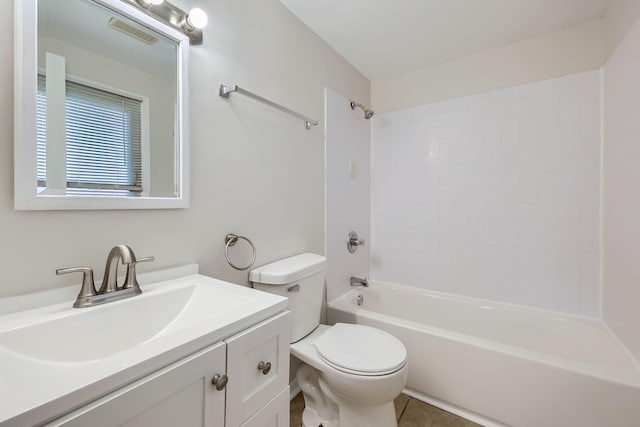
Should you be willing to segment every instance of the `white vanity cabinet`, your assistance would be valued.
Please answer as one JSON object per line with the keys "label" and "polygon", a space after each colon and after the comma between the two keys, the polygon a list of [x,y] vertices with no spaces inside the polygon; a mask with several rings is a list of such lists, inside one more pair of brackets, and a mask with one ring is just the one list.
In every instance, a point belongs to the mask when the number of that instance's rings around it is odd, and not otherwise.
{"label": "white vanity cabinet", "polygon": [[[285,311],[153,373],[51,422],[46,426],[83,427],[111,427],[115,426],[140,427],[289,427],[289,312]],[[211,381],[217,375],[229,380],[221,391]]]}
{"label": "white vanity cabinet", "polygon": [[46,425],[48,426],[81,427],[91,426],[96,427],[125,426],[130,427],[224,427],[225,399],[224,392],[217,391],[210,381],[216,373],[224,373],[226,358],[225,343],[218,343],[139,380]]}

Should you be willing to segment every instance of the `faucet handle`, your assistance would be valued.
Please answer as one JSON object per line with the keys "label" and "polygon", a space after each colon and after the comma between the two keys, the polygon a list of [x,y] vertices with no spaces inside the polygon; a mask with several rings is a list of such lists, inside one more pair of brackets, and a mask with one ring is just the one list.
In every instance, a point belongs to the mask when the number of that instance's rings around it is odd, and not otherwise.
{"label": "faucet handle", "polygon": [[94,282],[93,269],[89,267],[73,267],[71,268],[67,268],[57,269],[55,274],[59,275],[79,272],[83,273],[83,279],[81,289],[74,304],[74,307],[84,307],[86,304],[88,298],[97,295]]}
{"label": "faucet handle", "polygon": [[359,239],[358,235],[355,231],[351,231],[349,234],[347,244],[348,252],[353,253],[357,250],[359,246],[364,246],[365,244],[365,240],[363,239]]}
{"label": "faucet handle", "polygon": [[127,265],[127,269],[126,278],[124,283],[121,289],[126,289],[133,288],[136,294],[142,293],[137,280],[135,268],[136,264],[146,262],[155,261],[155,256],[149,256],[136,259],[132,262]]}

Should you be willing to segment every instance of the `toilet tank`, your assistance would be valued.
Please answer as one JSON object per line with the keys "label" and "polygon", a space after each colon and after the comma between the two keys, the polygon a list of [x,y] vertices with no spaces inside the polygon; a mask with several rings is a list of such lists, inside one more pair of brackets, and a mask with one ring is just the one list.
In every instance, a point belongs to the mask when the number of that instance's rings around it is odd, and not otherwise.
{"label": "toilet tank", "polygon": [[249,278],[255,289],[261,290],[289,298],[289,307],[292,322],[290,343],[296,342],[312,332],[320,323],[325,276],[326,258],[320,255],[309,253],[304,253],[259,267],[250,271]]}

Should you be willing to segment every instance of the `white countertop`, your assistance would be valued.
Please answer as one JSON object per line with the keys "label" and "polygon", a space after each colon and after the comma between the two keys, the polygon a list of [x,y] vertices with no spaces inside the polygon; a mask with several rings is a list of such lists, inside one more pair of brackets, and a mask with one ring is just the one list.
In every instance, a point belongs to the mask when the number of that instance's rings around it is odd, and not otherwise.
{"label": "white countertop", "polygon": [[[176,270],[168,270],[164,276],[174,278],[142,286],[143,295],[90,308],[72,309],[73,298],[63,302],[32,308],[48,299],[38,294],[10,298],[14,303],[0,302],[0,310],[6,313],[9,306],[19,306],[23,311],[0,315],[0,423],[1,427],[36,425],[50,420],[144,376],[285,310],[289,302],[285,298],[197,274],[197,267],[180,271],[191,273],[175,279]],[[194,305],[205,315],[194,318],[183,313],[148,340],[110,355],[91,358],[79,358],[75,361],[59,361],[54,357],[42,360],[23,350],[49,344],[45,342],[24,343],[18,352],[8,338],[3,341],[2,334],[29,325],[40,325],[54,318],[67,317],[71,319],[83,310],[103,310],[110,315],[110,310],[135,299],[149,297],[171,290],[195,286],[200,290],[192,295],[188,303]],[[122,331],[128,325],[114,315],[106,326]],[[60,290],[55,292],[49,291],[49,295],[66,295],[67,291]],[[158,272],[148,276],[161,280],[163,275]],[[52,354],[61,352],[65,349],[52,349]],[[137,313],[140,319],[145,313]]]}

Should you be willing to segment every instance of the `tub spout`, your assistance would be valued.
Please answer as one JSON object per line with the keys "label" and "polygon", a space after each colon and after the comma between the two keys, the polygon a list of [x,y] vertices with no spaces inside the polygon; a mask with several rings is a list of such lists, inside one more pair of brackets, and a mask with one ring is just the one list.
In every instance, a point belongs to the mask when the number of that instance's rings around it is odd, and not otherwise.
{"label": "tub spout", "polygon": [[365,287],[369,287],[369,284],[367,279],[365,278],[351,277],[350,280],[350,284],[352,287],[359,286]]}

